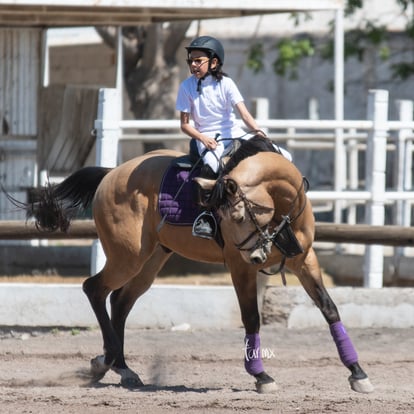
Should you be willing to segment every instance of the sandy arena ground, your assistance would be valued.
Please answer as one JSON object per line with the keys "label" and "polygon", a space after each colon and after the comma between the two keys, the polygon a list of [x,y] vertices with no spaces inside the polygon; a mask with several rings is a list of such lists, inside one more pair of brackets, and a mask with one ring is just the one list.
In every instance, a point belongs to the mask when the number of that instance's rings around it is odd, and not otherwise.
{"label": "sandy arena ground", "polygon": [[146,386],[137,390],[124,389],[118,385],[119,377],[111,372],[96,386],[87,385],[83,374],[89,367],[89,359],[102,352],[99,329],[81,330],[13,330],[3,327],[0,332],[0,413],[40,413],[44,414],[73,413],[146,413],[150,414],[169,413],[204,413],[215,414],[240,412],[265,413],[388,413],[414,413],[414,330],[384,329],[348,330],[359,353],[361,364],[368,373],[376,389],[374,393],[367,395],[358,394],[350,390],[347,379],[349,373],[340,363],[328,331],[294,330],[265,326],[262,330],[262,346],[268,358],[265,363],[268,373],[276,379],[279,390],[273,394],[256,394],[253,378],[243,371],[243,329],[235,328],[227,331],[211,330],[207,331],[127,330],[126,354],[131,368],[139,373]]}

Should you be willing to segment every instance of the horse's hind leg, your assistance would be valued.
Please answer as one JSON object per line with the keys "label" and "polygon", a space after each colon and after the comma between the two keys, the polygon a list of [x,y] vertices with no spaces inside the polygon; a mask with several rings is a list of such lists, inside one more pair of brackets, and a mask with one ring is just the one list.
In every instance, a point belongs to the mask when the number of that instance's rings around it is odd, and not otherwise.
{"label": "horse's hind leg", "polygon": [[138,375],[127,366],[124,355],[124,336],[126,319],[137,299],[148,290],[159,271],[171,255],[171,252],[167,251],[161,246],[157,246],[155,251],[137,275],[121,288],[113,292],[110,297],[111,309],[111,319],[113,328],[120,342],[122,351],[117,356],[111,368],[121,376],[121,384],[129,388],[142,386],[143,384]]}
{"label": "horse's hind leg", "polygon": [[299,264],[299,268],[295,268],[295,264],[288,267],[297,275],[306,291],[313,300],[316,305],[321,311],[330,328],[330,331],[336,345],[341,361],[351,372],[349,380],[352,389],[357,392],[368,393],[373,391],[373,387],[367,375],[359,365],[357,353],[340,319],[339,313],[335,304],[328,293],[323,283],[319,264],[315,253],[312,248],[308,253],[304,262]]}
{"label": "horse's hind leg", "polygon": [[102,275],[104,271],[101,271],[94,276],[87,279],[83,284],[83,289],[89,300],[92,308],[95,314],[102,333],[104,348],[104,355],[96,358],[91,361],[91,367],[92,381],[95,382],[100,380],[110,368],[114,362],[117,354],[121,348],[121,344],[112,326],[106,307],[106,300],[111,290],[111,289],[104,284]]}

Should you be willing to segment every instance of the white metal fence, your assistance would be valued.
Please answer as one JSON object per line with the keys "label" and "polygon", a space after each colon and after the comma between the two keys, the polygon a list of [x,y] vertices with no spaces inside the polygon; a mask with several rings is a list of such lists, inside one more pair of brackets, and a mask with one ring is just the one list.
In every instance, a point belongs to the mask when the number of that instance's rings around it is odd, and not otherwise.
{"label": "white metal fence", "polygon": [[[393,205],[392,224],[411,226],[411,212],[414,195],[412,188],[412,162],[414,134],[413,105],[411,101],[398,101],[399,121],[388,120],[388,92],[384,90],[373,90],[368,93],[367,120],[349,120],[345,121],[325,120],[281,120],[267,119],[266,113],[257,112],[256,117],[259,125],[267,131],[269,137],[285,144],[288,150],[303,149],[333,150],[332,188],[328,190],[312,190],[308,194],[315,206],[322,202],[332,207],[334,222],[356,223],[356,207],[360,204],[366,207],[364,223],[374,225],[385,225],[385,208],[389,205]],[[97,164],[111,168],[117,164],[119,139],[138,139],[144,141],[162,141],[183,139],[178,120],[137,120],[129,121],[119,119],[118,98],[116,89],[101,89],[100,94],[100,103],[95,127],[97,132]],[[364,285],[368,287],[383,287],[383,267],[384,247],[379,245],[366,246],[365,254]],[[93,266],[96,271],[101,263],[100,255],[96,250]],[[393,171],[386,171],[386,163],[389,156],[393,156]],[[365,155],[365,171],[361,173],[360,155]],[[400,248],[395,251],[396,256],[404,254],[404,249]],[[390,177],[392,184],[386,189],[386,178]]]}

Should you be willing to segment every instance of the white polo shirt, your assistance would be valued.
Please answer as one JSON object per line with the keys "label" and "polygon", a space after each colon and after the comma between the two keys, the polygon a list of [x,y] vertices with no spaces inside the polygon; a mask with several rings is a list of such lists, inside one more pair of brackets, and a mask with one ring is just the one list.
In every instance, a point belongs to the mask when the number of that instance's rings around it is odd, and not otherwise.
{"label": "white polo shirt", "polygon": [[233,107],[244,100],[234,81],[225,75],[220,82],[210,75],[201,81],[201,93],[197,92],[198,79],[192,75],[181,83],[178,93],[176,103],[176,109],[181,112],[189,113],[194,123],[195,128],[200,132],[213,137],[218,133],[223,138],[234,138],[244,136],[244,131],[239,125],[234,114]]}

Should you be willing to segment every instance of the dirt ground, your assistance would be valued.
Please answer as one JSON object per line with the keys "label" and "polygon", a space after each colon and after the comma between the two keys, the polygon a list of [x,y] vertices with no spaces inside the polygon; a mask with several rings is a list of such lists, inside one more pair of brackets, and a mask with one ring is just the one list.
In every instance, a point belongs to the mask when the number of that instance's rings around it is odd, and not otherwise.
{"label": "dirt ground", "polygon": [[87,385],[84,373],[89,367],[89,360],[101,352],[101,341],[98,329],[15,330],[8,328],[0,329],[0,413],[7,413],[129,413],[168,414],[253,412],[258,413],[414,413],[414,330],[392,329],[349,329],[350,334],[359,353],[360,361],[377,389],[372,394],[364,395],[353,392],[348,385],[348,372],[339,361],[328,330],[290,330],[267,325],[262,328],[262,344],[267,372],[275,378],[279,388],[274,394],[256,394],[253,378],[243,371],[243,330],[239,328],[228,330],[126,330],[126,354],[130,367],[138,372],[146,385],[139,390],[128,390],[119,386],[119,377],[111,371],[98,385]]}

